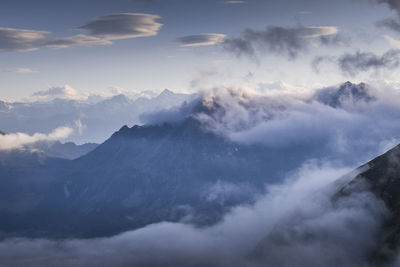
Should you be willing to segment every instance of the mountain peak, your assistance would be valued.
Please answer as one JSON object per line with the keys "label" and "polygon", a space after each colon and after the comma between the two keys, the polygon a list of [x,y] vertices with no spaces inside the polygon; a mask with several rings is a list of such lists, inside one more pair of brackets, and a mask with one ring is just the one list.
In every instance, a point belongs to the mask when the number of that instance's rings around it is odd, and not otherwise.
{"label": "mountain peak", "polygon": [[355,84],[349,81],[348,81],[338,87],[325,88],[316,93],[316,98],[318,101],[335,108],[343,106],[344,103],[349,102],[355,103],[360,102],[369,102],[375,100],[375,97],[371,94],[370,89],[368,85],[364,83]]}
{"label": "mountain peak", "polygon": [[159,96],[170,96],[175,94],[175,93],[168,89],[164,89],[160,94]]}

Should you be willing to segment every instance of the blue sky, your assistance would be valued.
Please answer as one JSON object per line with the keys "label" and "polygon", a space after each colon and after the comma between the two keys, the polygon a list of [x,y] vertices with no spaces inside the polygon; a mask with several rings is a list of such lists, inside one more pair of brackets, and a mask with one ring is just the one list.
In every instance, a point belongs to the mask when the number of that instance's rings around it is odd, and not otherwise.
{"label": "blue sky", "polygon": [[[306,86],[325,85],[342,82],[346,80],[359,81],[371,79],[394,79],[398,73],[396,52],[383,57],[388,50],[396,50],[400,47],[395,41],[400,38],[400,33],[386,27],[376,27],[377,21],[398,16],[396,8],[385,3],[375,4],[370,1],[333,0],[289,0],[277,1],[247,0],[242,3],[228,3],[223,0],[131,0],[41,1],[6,0],[1,2],[0,17],[0,28],[49,32],[34,51],[4,48],[9,40],[0,36],[0,100],[22,99],[48,87],[68,84],[82,93],[98,93],[116,87],[128,90],[149,90],[160,91],[165,88],[177,91],[197,91],[203,87],[251,85],[256,88],[259,84],[283,81],[290,84]],[[117,38],[89,32],[95,28],[77,29],[103,16],[140,13],[149,16],[155,15],[160,17],[152,19],[154,25],[163,24],[149,36],[135,36],[119,35]],[[324,33],[312,38],[301,36],[301,46],[293,59],[285,54],[285,37],[277,43],[272,43],[266,27],[280,27],[286,32],[301,32],[305,27],[323,27]],[[358,70],[351,73],[338,66],[339,58],[345,54],[354,54],[358,51],[372,53],[363,57],[371,56],[361,64],[378,60],[379,65],[355,66]],[[226,41],[244,37],[243,33],[247,28],[256,33],[250,44],[256,46],[257,54],[250,56],[228,47]],[[69,45],[63,48],[50,46],[56,39],[72,37],[80,34],[95,39],[101,45]],[[190,46],[177,42],[177,38],[186,37],[211,38],[197,35],[205,33],[223,34],[225,39],[219,39],[215,43]],[[322,36],[339,39],[333,44],[327,45],[318,40]],[[318,72],[311,64],[318,58],[323,58],[318,65]],[[111,30],[120,31],[121,24],[112,24]],[[338,33],[329,32],[334,26]]]}

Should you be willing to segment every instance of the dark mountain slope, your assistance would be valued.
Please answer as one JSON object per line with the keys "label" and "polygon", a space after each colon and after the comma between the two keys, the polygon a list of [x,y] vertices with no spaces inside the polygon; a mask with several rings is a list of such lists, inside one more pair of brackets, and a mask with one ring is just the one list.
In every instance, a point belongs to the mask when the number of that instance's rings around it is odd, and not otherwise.
{"label": "dark mountain slope", "polygon": [[386,221],[381,232],[381,244],[378,251],[373,256],[373,260],[379,263],[391,260],[398,250],[400,243],[400,144],[384,154],[376,158],[360,168],[361,169],[367,169],[358,175],[335,196],[335,200],[340,197],[349,195],[356,191],[367,190],[371,192],[379,199],[383,201],[390,211],[390,216]]}
{"label": "dark mountain slope", "polygon": [[[34,236],[101,236],[114,234],[125,230],[137,228],[154,222],[187,220],[203,225],[216,222],[231,207],[238,204],[251,202],[257,194],[263,192],[264,185],[280,181],[285,173],[300,166],[303,161],[311,157],[321,157],[320,151],[310,151],[299,145],[284,149],[275,149],[257,145],[248,146],[235,143],[213,133],[205,131],[197,120],[190,118],[180,123],[146,126],[123,127],[104,143],[88,154],[74,161],[48,162],[18,169],[17,173],[2,172],[16,183],[25,184],[27,177],[36,184],[29,184],[29,193],[22,193],[18,187],[3,187],[4,190],[19,196],[19,202],[30,201],[29,209],[22,212],[18,210],[0,209],[0,214],[8,219],[0,221],[0,228],[15,234],[22,233]],[[40,181],[49,181],[43,187]],[[3,199],[2,204],[7,205],[7,199]],[[28,174],[29,169],[35,170]]]}

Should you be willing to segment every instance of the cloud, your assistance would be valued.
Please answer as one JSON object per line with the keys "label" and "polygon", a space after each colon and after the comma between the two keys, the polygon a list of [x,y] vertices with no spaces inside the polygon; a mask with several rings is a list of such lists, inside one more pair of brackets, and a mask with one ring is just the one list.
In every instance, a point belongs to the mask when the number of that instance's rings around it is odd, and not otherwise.
{"label": "cloud", "polygon": [[79,34],[74,36],[61,38],[49,38],[45,35],[51,34],[46,31],[37,31],[20,29],[8,28],[0,28],[0,51],[30,51],[39,49],[43,47],[56,48],[66,48],[72,45],[88,46],[97,45],[105,45],[112,44],[112,42],[108,40],[101,38]]}
{"label": "cloud", "polygon": [[283,184],[270,187],[268,193],[251,206],[237,207],[218,224],[210,227],[198,228],[192,225],[180,223],[158,223],[133,231],[126,232],[112,237],[93,239],[49,240],[43,239],[11,239],[0,241],[0,258],[5,266],[53,266],[57,267],[72,266],[114,266],[118,267],[127,266],[251,266],[255,267],[262,266],[369,266],[367,259],[368,255],[375,247],[378,231],[386,212],[384,205],[367,192],[356,193],[333,203],[330,198],[340,185],[353,176],[345,177],[339,182],[335,180],[350,169],[314,162],[308,162]]}
{"label": "cloud", "polygon": [[400,2],[397,0],[367,0],[370,1],[381,4],[387,4],[391,9],[396,11],[396,12],[400,13]]}
{"label": "cloud", "polygon": [[379,27],[385,27],[394,31],[399,32],[400,32],[400,2],[397,0],[364,0],[362,1],[366,1],[379,4],[384,4],[388,5],[388,7],[396,12],[398,16],[395,18],[389,18],[382,20],[379,21],[375,24]]}
{"label": "cloud", "polygon": [[25,29],[3,28],[0,28],[0,51],[26,51],[35,50],[39,48],[45,44],[46,40],[46,35],[50,33],[46,31],[27,30]]}
{"label": "cloud", "polygon": [[92,36],[89,36],[80,34],[74,36],[47,40],[46,42],[46,46],[50,48],[56,48],[58,49],[63,48],[67,48],[73,45],[84,46],[105,45],[109,45],[113,43],[109,40]]}
{"label": "cloud", "polygon": [[379,27],[384,27],[397,32],[400,32],[400,25],[399,18],[389,18],[377,22],[376,25]]}
{"label": "cloud", "polygon": [[352,54],[349,53],[342,56],[338,59],[338,65],[342,72],[349,75],[354,76],[360,72],[372,70],[376,71],[382,69],[386,69],[390,70],[394,69],[398,67],[400,62],[400,50],[389,50],[380,56],[375,54],[371,52],[363,52],[357,51],[356,53]]}
{"label": "cloud", "polygon": [[33,70],[28,68],[9,68],[11,69],[6,69],[2,70],[2,72],[13,73],[17,73],[24,74],[36,72],[36,71]]}
{"label": "cloud", "polygon": [[[298,56],[302,52],[306,52],[313,44],[322,45],[328,45],[333,43],[331,39],[327,37],[338,33],[338,28],[331,26],[319,26],[303,27],[303,26],[288,28],[276,26],[271,26],[263,31],[258,31],[250,29],[245,30],[241,37],[237,38],[227,38],[224,42],[224,48],[239,55],[246,55],[252,57],[256,56],[257,51],[268,51],[284,55],[292,59]],[[334,43],[339,43],[336,39]]]}
{"label": "cloud", "polygon": [[[315,73],[321,73],[321,65],[325,63],[333,65],[339,69],[345,75],[353,77],[363,72],[368,72],[373,71],[376,73],[383,70],[394,70],[399,66],[400,62],[400,49],[393,49],[386,52],[381,55],[378,55],[372,52],[365,52],[357,51],[353,53],[347,53],[342,55],[338,57],[332,56],[318,56],[313,59],[311,63],[311,67]],[[385,38],[395,48],[400,48],[400,41],[397,40],[385,34]]]}
{"label": "cloud", "polygon": [[12,28],[0,28],[0,51],[30,51],[39,49],[45,47],[56,49],[67,48],[74,45],[81,46],[108,45],[112,44],[114,40],[151,36],[157,35],[158,31],[162,25],[154,20],[161,18],[157,15],[137,13],[121,13],[119,14],[113,14],[97,17],[91,22],[78,28],[88,31],[89,35],[80,34],[65,37],[55,38],[48,38],[50,32],[46,31],[29,30]]}
{"label": "cloud", "polygon": [[[262,95],[238,89],[221,88],[203,93],[200,104],[193,109],[182,108],[169,112],[170,117],[190,113],[211,130],[234,140],[254,145],[265,145],[274,148],[286,149],[290,158],[299,150],[320,150],[321,161],[309,160],[299,170],[292,172],[284,182],[266,188],[267,194],[258,197],[254,204],[236,207],[216,225],[199,228],[193,225],[181,223],[159,223],[108,238],[56,240],[16,238],[0,241],[0,257],[6,266],[153,266],[309,266],[374,266],[368,261],[371,254],[378,249],[382,224],[389,214],[383,203],[368,192],[358,191],[348,196],[332,201],[332,196],[363,168],[346,176],[361,161],[372,158],[377,151],[400,138],[400,94],[398,88],[390,84],[381,84],[376,87],[346,83],[338,87],[323,88],[306,94],[297,91],[274,94],[267,91]],[[216,182],[205,195],[210,200],[222,201],[232,195],[239,195],[248,189],[243,184],[239,187],[226,183]],[[331,158],[336,152],[340,156]],[[336,159],[341,159],[344,165]]]}
{"label": "cloud", "polygon": [[176,41],[182,45],[180,46],[186,47],[205,46],[214,45],[222,42],[225,40],[226,36],[225,34],[209,33],[204,33],[206,34],[191,35],[178,38],[177,39]]}
{"label": "cloud", "polygon": [[263,95],[240,88],[218,88],[202,92],[201,97],[192,102],[192,105],[186,104],[181,107],[153,113],[142,118],[144,123],[155,124],[160,124],[164,122],[175,122],[191,117],[199,121],[204,128],[232,141],[250,145],[258,144],[278,150],[293,149],[294,154],[304,151],[313,151],[322,157],[343,162],[349,162],[360,163],[380,154],[382,143],[400,139],[400,101],[399,86],[392,84],[384,84],[378,83],[372,86],[362,84],[353,84],[348,82],[339,86],[335,86],[319,89],[300,90],[296,89],[276,90],[263,89]]}
{"label": "cloud", "polygon": [[228,4],[243,4],[246,2],[243,0],[227,0],[223,3]]}
{"label": "cloud", "polygon": [[67,99],[78,99],[82,97],[79,94],[75,89],[68,85],[63,85],[65,86],[59,86],[51,87],[45,90],[39,91],[32,94],[33,97],[37,97],[41,100],[48,100],[56,98]]}
{"label": "cloud", "polygon": [[7,150],[20,149],[27,145],[30,145],[40,141],[54,141],[61,140],[66,138],[72,134],[74,130],[68,127],[60,127],[53,130],[50,134],[37,133],[30,135],[23,133],[11,133],[4,135],[0,135],[0,150]]}
{"label": "cloud", "polygon": [[119,13],[117,14],[112,14],[103,16],[99,16],[89,23],[78,28],[87,30],[89,34],[95,36],[99,36],[108,40],[113,40],[126,39],[140,37],[152,36],[157,35],[159,29],[161,28],[162,24],[155,21],[161,17],[157,15],[138,13]]}
{"label": "cloud", "polygon": [[388,35],[384,35],[384,38],[388,41],[391,46],[397,49],[400,49],[400,40],[395,39],[392,37]]}

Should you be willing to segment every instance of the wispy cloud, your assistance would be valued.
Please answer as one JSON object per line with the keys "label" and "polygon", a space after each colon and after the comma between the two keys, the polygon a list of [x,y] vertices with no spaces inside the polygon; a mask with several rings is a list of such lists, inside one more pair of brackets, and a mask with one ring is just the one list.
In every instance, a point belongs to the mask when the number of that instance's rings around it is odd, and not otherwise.
{"label": "wispy cloud", "polygon": [[9,73],[17,73],[24,74],[36,72],[38,71],[35,71],[29,68],[8,68],[10,69],[6,69],[2,70],[2,72]]}
{"label": "wispy cloud", "polygon": [[175,40],[182,46],[185,47],[206,46],[214,45],[222,42],[226,39],[226,35],[224,34],[212,33],[206,33],[202,34],[194,35],[180,37]]}
{"label": "wispy cloud", "polygon": [[377,55],[371,52],[362,52],[358,51],[353,54],[345,54],[338,59],[338,64],[340,69],[346,74],[353,76],[361,72],[372,70],[388,69],[390,70],[394,69],[398,67],[400,63],[400,50],[390,50],[385,53],[381,55]]}
{"label": "wispy cloud", "polygon": [[398,40],[388,35],[384,35],[384,38],[388,41],[391,46],[397,49],[400,49],[400,40]]}
{"label": "wispy cloud", "polygon": [[[372,52],[367,52],[357,51],[353,53],[346,53],[338,57],[334,56],[318,56],[313,59],[311,66],[314,72],[320,73],[321,69],[320,70],[321,64],[326,63],[335,65],[342,73],[348,76],[355,76],[361,73],[373,71],[377,73],[383,70],[392,70],[397,68],[400,64],[400,49],[392,49],[380,55],[376,54]],[[392,46],[396,48],[400,48],[400,41],[394,39],[389,36],[384,37],[390,42]]]}
{"label": "wispy cloud", "polygon": [[45,90],[38,91],[32,94],[32,96],[37,98],[40,100],[47,100],[56,98],[69,99],[79,99],[83,97],[75,90],[75,89],[68,85],[63,85],[65,86],[54,86],[49,88]]}
{"label": "wispy cloud", "polygon": [[227,0],[223,3],[228,4],[243,4],[246,2],[243,0]]}

